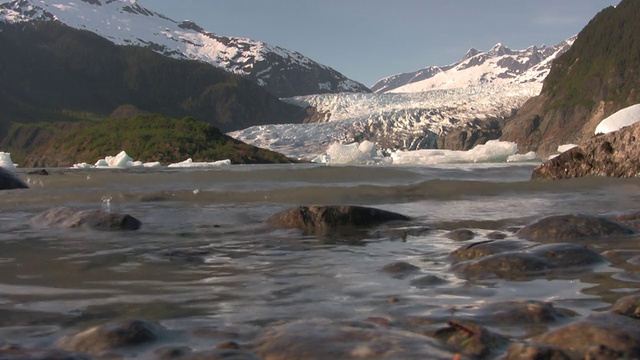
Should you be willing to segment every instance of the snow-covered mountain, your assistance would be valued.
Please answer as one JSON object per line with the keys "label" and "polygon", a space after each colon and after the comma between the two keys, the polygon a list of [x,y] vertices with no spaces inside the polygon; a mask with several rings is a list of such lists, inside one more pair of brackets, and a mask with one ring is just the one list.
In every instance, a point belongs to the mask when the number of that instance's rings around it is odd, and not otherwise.
{"label": "snow-covered mountain", "polygon": [[513,50],[501,44],[497,44],[488,51],[484,52],[471,48],[459,62],[444,66],[432,66],[413,72],[400,74],[385,78],[373,85],[371,89],[377,93],[383,93],[392,92],[396,93],[425,91],[436,89],[448,89],[491,84],[496,85],[534,83],[541,83],[550,71],[552,61],[570,48],[577,37],[572,37],[567,40],[550,47],[544,46],[538,47],[532,46],[525,50]]}
{"label": "snow-covered mountain", "polygon": [[393,150],[414,150],[440,147],[439,139],[457,131],[463,131],[459,139],[446,140],[446,146],[460,147],[455,142],[465,141],[489,129],[494,121],[500,122],[509,117],[530,98],[540,93],[544,78],[548,75],[553,60],[570,48],[576,38],[572,38],[552,47],[531,47],[525,50],[512,50],[500,44],[485,53],[471,48],[460,62],[443,67],[432,66],[417,72],[397,75],[382,80],[373,87],[374,94],[325,94],[297,97],[284,100],[302,107],[314,106],[319,114],[316,123],[291,125],[270,125],[253,127],[229,134],[243,141],[293,156],[309,159],[323,153],[332,144],[368,140],[377,143],[378,147]]}
{"label": "snow-covered mountain", "polygon": [[287,97],[323,93],[348,92],[371,92],[366,86],[349,79],[332,68],[319,64],[297,52],[250,39],[220,36],[207,31],[190,21],[178,22],[144,7],[137,0],[17,0],[5,2],[0,1],[0,21],[15,23],[41,20],[48,21],[58,21],[73,28],[91,31],[120,45],[134,45],[148,47],[155,51],[174,58],[199,60],[251,79],[279,97]]}

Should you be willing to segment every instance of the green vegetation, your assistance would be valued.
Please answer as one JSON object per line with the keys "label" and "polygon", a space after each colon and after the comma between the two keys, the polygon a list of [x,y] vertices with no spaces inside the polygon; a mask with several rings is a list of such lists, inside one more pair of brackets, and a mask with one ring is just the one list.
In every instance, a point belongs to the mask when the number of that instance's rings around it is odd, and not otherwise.
{"label": "green vegetation", "polygon": [[570,50],[555,61],[552,69],[545,81],[543,92],[548,94],[552,97],[551,108],[572,108],[579,105],[592,109],[595,104],[602,101],[623,107],[640,99],[637,89],[640,89],[640,77],[638,73],[640,69],[640,0],[624,0],[616,8],[610,7],[603,10],[581,31],[576,41]]}
{"label": "green vegetation", "polygon": [[[130,118],[115,118],[96,124],[83,123],[71,131],[56,131],[49,141],[33,150],[24,160],[24,166],[68,166],[80,162],[92,163],[107,155],[114,155],[124,150],[134,159],[147,162],[158,161],[164,164],[179,162],[191,158],[195,161],[213,161],[229,159],[236,164],[271,163],[288,163],[292,161],[280,154],[251,146],[236,140],[222,133],[211,124],[188,117],[178,120],[155,114],[140,114]],[[36,125],[23,125],[23,130],[37,128],[43,131],[51,130],[46,124]],[[23,161],[19,157],[16,161]]]}

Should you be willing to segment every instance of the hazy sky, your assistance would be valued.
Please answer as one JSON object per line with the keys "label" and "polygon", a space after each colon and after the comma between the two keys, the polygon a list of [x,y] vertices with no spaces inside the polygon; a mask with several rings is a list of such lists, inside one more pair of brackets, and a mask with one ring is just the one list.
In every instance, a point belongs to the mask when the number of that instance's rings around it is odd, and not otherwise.
{"label": "hazy sky", "polygon": [[524,49],[531,45],[556,44],[579,32],[593,16],[605,7],[618,4],[620,0],[138,0],[142,5],[177,21],[192,20],[208,31],[221,35],[247,37],[297,51],[322,64],[332,67],[350,78],[370,86],[381,78],[404,72],[410,72],[432,65],[445,65],[458,61],[470,47],[486,51],[499,42],[513,49]]}

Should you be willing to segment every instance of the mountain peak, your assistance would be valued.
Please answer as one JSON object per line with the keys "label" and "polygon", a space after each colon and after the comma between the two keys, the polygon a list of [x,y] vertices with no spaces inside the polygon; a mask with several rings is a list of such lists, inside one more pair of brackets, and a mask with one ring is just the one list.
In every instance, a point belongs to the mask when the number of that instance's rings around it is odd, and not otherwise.
{"label": "mountain peak", "polygon": [[178,22],[145,8],[137,0],[15,0],[4,3],[0,0],[0,20],[11,23],[55,20],[72,28],[93,32],[119,45],[129,45],[147,47],[166,56],[177,58],[202,61],[232,73],[243,75],[257,83],[278,97],[288,97],[331,92],[371,92],[366,86],[350,79],[331,68],[318,63],[298,53],[258,41],[235,37],[219,36],[212,32],[206,31],[191,21]]}
{"label": "mountain peak", "polygon": [[463,58],[462,57],[462,61],[466,60],[481,53],[481,51],[474,48],[470,48],[465,54]]}
{"label": "mountain peak", "polygon": [[495,56],[499,56],[508,55],[512,54],[512,53],[511,49],[510,49],[501,43],[498,43],[492,47],[487,53],[488,55]]}

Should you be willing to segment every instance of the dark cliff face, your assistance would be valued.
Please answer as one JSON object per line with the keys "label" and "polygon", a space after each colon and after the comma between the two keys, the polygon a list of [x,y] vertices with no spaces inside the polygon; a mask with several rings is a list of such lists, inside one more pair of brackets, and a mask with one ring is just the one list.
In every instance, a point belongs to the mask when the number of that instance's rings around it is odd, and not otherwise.
{"label": "dark cliff face", "polygon": [[75,121],[84,114],[95,116],[106,116],[121,105],[130,104],[142,110],[178,118],[189,116],[208,122],[226,132],[261,124],[302,122],[306,115],[301,108],[284,103],[261,87],[237,75],[233,75],[202,62],[172,59],[155,53],[151,50],[133,46],[118,46],[90,32],[76,30],[55,22],[48,21],[13,25],[0,22],[0,106],[0,135],[4,135],[12,122],[28,123],[44,121]]}
{"label": "dark cliff face", "polygon": [[527,101],[514,117],[505,126],[501,140],[517,142],[520,152],[535,151],[544,156],[554,153],[559,145],[570,143],[579,143],[591,138],[597,125],[602,119],[623,108],[640,102],[640,43],[637,39],[640,32],[640,0],[624,0],[616,7],[609,7],[600,12],[579,34],[577,39],[571,49],[554,61],[551,71],[544,83],[543,89],[540,95]]}

